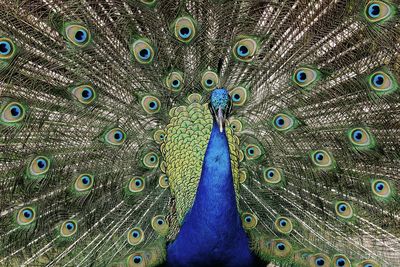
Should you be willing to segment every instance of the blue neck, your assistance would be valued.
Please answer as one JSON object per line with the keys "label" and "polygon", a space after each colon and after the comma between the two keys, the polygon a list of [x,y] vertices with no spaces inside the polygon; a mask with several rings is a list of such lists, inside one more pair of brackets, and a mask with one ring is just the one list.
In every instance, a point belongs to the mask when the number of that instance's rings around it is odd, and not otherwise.
{"label": "blue neck", "polygon": [[186,216],[176,240],[169,246],[167,256],[167,262],[172,266],[212,266],[252,266],[253,260],[249,248],[248,239],[242,227],[240,216],[237,209],[230,158],[229,147],[226,135],[225,130],[221,133],[216,122],[214,122],[210,138],[203,163],[201,176],[193,206]]}

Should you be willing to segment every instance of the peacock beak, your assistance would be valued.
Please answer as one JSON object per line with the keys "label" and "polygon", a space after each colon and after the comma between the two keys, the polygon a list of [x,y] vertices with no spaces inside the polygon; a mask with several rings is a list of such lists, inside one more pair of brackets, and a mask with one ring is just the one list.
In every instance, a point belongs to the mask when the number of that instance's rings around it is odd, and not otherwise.
{"label": "peacock beak", "polygon": [[225,126],[225,115],[222,109],[222,108],[219,107],[217,111],[217,113],[216,120],[219,126],[220,132],[222,133]]}

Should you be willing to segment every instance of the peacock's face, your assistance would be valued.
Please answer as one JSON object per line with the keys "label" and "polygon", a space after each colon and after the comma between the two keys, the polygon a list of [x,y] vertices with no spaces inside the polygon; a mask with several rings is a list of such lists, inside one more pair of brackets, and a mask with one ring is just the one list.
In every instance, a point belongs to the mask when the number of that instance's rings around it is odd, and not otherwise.
{"label": "peacock's face", "polygon": [[225,125],[225,121],[229,114],[230,114],[232,105],[230,97],[228,91],[224,88],[220,88],[212,91],[210,99],[210,109],[213,116],[217,123],[218,123],[220,131],[221,133],[223,130]]}

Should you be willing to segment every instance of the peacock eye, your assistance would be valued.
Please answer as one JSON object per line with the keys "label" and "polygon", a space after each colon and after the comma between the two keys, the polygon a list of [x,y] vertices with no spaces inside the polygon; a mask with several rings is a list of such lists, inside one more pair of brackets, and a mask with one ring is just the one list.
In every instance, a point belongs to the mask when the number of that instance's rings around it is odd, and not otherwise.
{"label": "peacock eye", "polygon": [[377,180],[373,180],[371,184],[372,190],[375,196],[382,198],[386,198],[390,196],[391,192],[391,188],[389,184],[389,183],[384,180],[380,179],[375,179]]}
{"label": "peacock eye", "polygon": [[144,239],[144,233],[142,229],[138,227],[136,227],[128,231],[127,238],[129,244],[134,246],[140,244]]}
{"label": "peacock eye", "polygon": [[204,90],[210,91],[216,88],[219,82],[219,80],[218,76],[215,72],[211,71],[207,71],[203,73],[201,80],[201,84]]}
{"label": "peacock eye", "polygon": [[260,158],[262,154],[260,147],[254,144],[251,144],[246,147],[245,152],[246,158],[249,160],[254,160]]}
{"label": "peacock eye", "polygon": [[75,181],[75,182],[74,186],[76,191],[81,192],[87,191],[91,189],[93,186],[93,184],[94,180],[93,175],[87,174],[83,174],[79,175]]}
{"label": "peacock eye", "polygon": [[243,226],[246,230],[254,228],[257,225],[258,221],[257,217],[253,214],[247,212],[242,214],[242,222]]}
{"label": "peacock eye", "polygon": [[366,6],[365,10],[365,14],[368,21],[372,23],[382,22],[383,21],[389,18],[392,14],[392,7],[382,1],[370,1]]}
{"label": "peacock eye", "polygon": [[143,256],[143,252],[136,252],[132,254],[128,257],[128,266],[136,266],[134,265],[141,266],[146,266]]}
{"label": "peacock eye", "polygon": [[20,225],[27,225],[31,223],[35,220],[36,215],[34,209],[30,207],[25,207],[18,211],[17,218],[17,223]]}
{"label": "peacock eye", "polygon": [[298,85],[299,87],[303,88],[309,85],[310,85],[316,81],[318,77],[318,75],[317,71],[310,68],[305,67],[301,67],[301,68],[296,69],[294,73],[293,78],[294,83]]}
{"label": "peacock eye", "polygon": [[180,41],[184,43],[189,43],[194,37],[196,33],[195,23],[194,22],[191,18],[187,17],[181,17],[176,20],[174,26],[174,33],[176,38]]}
{"label": "peacock eye", "polygon": [[91,36],[90,38],[90,33],[87,28],[81,25],[74,24],[70,24],[65,27],[65,35],[70,42],[76,46],[80,47],[84,47],[88,45],[90,42]]}
{"label": "peacock eye", "polygon": [[293,230],[293,226],[291,221],[289,218],[283,217],[278,217],[275,221],[274,226],[275,224],[275,227],[279,232],[284,234],[288,234]]}
{"label": "peacock eye", "polygon": [[277,243],[276,247],[278,247],[276,248],[282,251],[286,249],[286,247],[284,243],[280,242],[281,243]]}
{"label": "peacock eye", "polygon": [[141,104],[144,110],[149,114],[154,114],[160,111],[161,105],[161,103],[158,98],[157,98],[153,96],[146,96],[142,98]]}
{"label": "peacock eye", "polygon": [[398,86],[396,82],[389,73],[387,73],[383,71],[376,71],[369,76],[369,85],[372,90],[378,95],[391,93],[392,92],[397,89]]}
{"label": "peacock eye", "polygon": [[178,72],[171,72],[167,77],[165,81],[167,88],[174,92],[177,92],[181,90],[183,86],[183,78],[182,73]]}
{"label": "peacock eye", "polygon": [[335,206],[335,210],[337,215],[342,218],[347,219],[351,218],[353,215],[353,210],[349,203],[348,203],[344,201],[338,201]]}
{"label": "peacock eye", "polygon": [[355,147],[360,149],[371,148],[373,147],[375,143],[373,137],[367,129],[361,128],[353,128],[348,131],[348,135],[349,139],[351,142]]}
{"label": "peacock eye", "polygon": [[159,234],[163,236],[167,235],[169,227],[168,223],[166,221],[164,216],[162,215],[157,215],[152,218],[151,223],[152,228]]}
{"label": "peacock eye", "polygon": [[317,266],[324,266],[325,262],[326,261],[322,258],[320,257],[316,259],[315,262]]}
{"label": "peacock eye", "polygon": [[247,62],[251,62],[257,49],[257,43],[254,39],[250,38],[245,38],[240,40],[235,44],[233,49],[233,53],[236,59],[240,61]]}
{"label": "peacock eye", "polygon": [[350,267],[351,265],[350,260],[344,255],[340,254],[333,256],[332,262],[333,262],[335,267]]}
{"label": "peacock eye", "polygon": [[76,222],[72,220],[68,220],[68,221],[63,222],[61,226],[60,231],[61,236],[66,237],[68,237],[74,235],[77,231],[77,224]]}
{"label": "peacock eye", "polygon": [[145,183],[143,178],[139,177],[132,177],[129,183],[129,191],[134,193],[142,191],[145,187]]}
{"label": "peacock eye", "polygon": [[245,102],[246,102],[248,97],[248,93],[246,89],[243,87],[234,87],[229,93],[231,97],[233,106],[243,106]]}
{"label": "peacock eye", "polygon": [[25,109],[22,104],[21,104],[17,102],[10,102],[2,108],[1,115],[1,121],[5,123],[10,123],[10,124],[19,122],[23,120],[25,116]]}
{"label": "peacock eye", "polygon": [[294,128],[295,128],[295,119],[288,115],[283,113],[278,113],[280,114],[275,115],[273,119],[273,125],[276,130],[282,132],[286,132]]}
{"label": "peacock eye", "polygon": [[150,44],[149,43],[149,42],[143,39],[139,39],[134,42],[131,47],[131,50],[133,54],[135,59],[140,63],[143,64],[147,64],[151,63],[154,57],[154,50]]}
{"label": "peacock eye", "polygon": [[264,175],[264,181],[270,184],[275,184],[280,182],[282,178],[281,175],[280,171],[276,168],[271,167],[266,169],[265,169],[263,173]]}
{"label": "peacock eye", "polygon": [[165,137],[166,135],[164,130],[158,130],[154,132],[153,137],[153,138],[157,144],[161,144],[165,141]]}
{"label": "peacock eye", "polygon": [[37,176],[43,175],[48,172],[50,166],[50,162],[48,158],[44,156],[36,156],[31,162],[29,166],[29,174],[34,177],[38,177]]}
{"label": "peacock eye", "polygon": [[105,142],[111,145],[117,146],[121,145],[125,142],[126,138],[126,134],[125,133],[122,129],[118,128],[114,128],[109,130],[105,133],[104,138]]}
{"label": "peacock eye", "polygon": [[273,249],[272,253],[279,257],[285,257],[289,255],[291,253],[292,249],[291,245],[287,240],[283,239],[275,239],[277,240],[273,240],[270,245]]}
{"label": "peacock eye", "polygon": [[237,119],[232,119],[228,122],[230,122],[230,126],[233,130],[235,132],[241,132],[243,128],[243,125],[241,121]]}
{"label": "peacock eye", "polygon": [[73,97],[81,103],[86,105],[91,103],[96,97],[96,94],[93,88],[89,85],[82,85],[72,89],[71,94],[72,92]]}
{"label": "peacock eye", "polygon": [[370,259],[366,259],[368,260],[364,260],[357,265],[357,267],[377,267],[382,266],[379,263],[374,260]]}
{"label": "peacock eye", "polygon": [[14,43],[8,38],[3,38],[0,38],[0,59],[5,60],[9,59],[15,55],[15,48]]}
{"label": "peacock eye", "polygon": [[134,263],[138,264],[142,262],[142,257],[140,256],[134,256],[133,259]]}
{"label": "peacock eye", "polygon": [[169,186],[169,179],[167,175],[164,174],[160,176],[159,179],[159,183],[160,187],[164,188],[168,188]]}
{"label": "peacock eye", "polygon": [[330,155],[327,151],[323,150],[317,150],[312,153],[312,161],[315,166],[320,167],[330,167],[333,163],[333,161]]}
{"label": "peacock eye", "polygon": [[153,152],[148,152],[143,158],[143,164],[148,168],[156,168],[158,166],[159,162],[159,158],[157,154]]}

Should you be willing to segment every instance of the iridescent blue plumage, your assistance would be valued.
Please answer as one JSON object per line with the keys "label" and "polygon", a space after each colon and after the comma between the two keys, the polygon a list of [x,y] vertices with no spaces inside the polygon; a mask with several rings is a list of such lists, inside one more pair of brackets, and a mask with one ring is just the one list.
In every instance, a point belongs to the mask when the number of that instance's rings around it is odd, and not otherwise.
{"label": "iridescent blue plumage", "polygon": [[[255,266],[255,259],[250,251],[248,238],[242,226],[241,220],[238,212],[232,174],[228,142],[225,130],[221,132],[218,123],[218,116],[216,115],[203,163],[201,177],[193,206],[186,216],[176,240],[168,247],[167,260],[169,266]],[[222,114],[218,111],[228,112],[230,99],[228,93],[225,89],[215,89],[211,96],[211,108],[218,114]]]}

